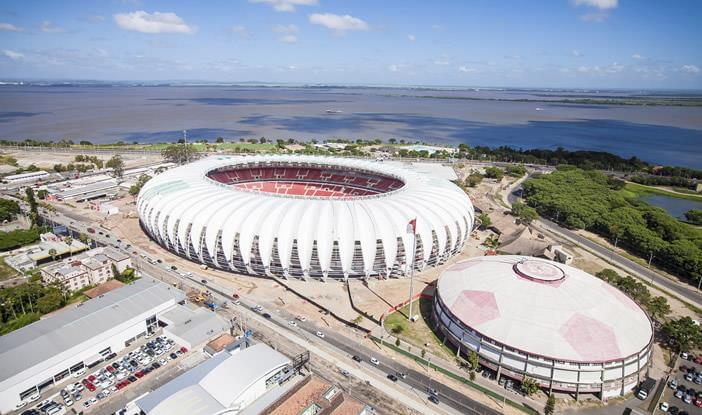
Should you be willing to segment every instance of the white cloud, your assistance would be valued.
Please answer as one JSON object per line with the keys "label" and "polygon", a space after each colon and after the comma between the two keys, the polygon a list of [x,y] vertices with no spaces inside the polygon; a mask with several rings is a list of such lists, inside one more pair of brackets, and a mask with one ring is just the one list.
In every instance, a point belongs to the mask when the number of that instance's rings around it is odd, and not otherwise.
{"label": "white cloud", "polygon": [[339,33],[349,30],[368,30],[369,26],[366,22],[358,18],[348,15],[339,15],[328,13],[323,14],[310,14],[309,19],[310,23],[324,26]]}
{"label": "white cloud", "polygon": [[245,38],[249,36],[248,30],[245,26],[241,25],[236,25],[229,28],[229,31],[238,35],[243,38]]}
{"label": "white cloud", "polygon": [[645,57],[637,53],[636,53],[631,56],[632,59],[641,60],[645,59]]}
{"label": "white cloud", "polygon": [[157,12],[149,13],[141,10],[130,13],[122,13],[114,15],[114,19],[117,25],[123,29],[133,31],[152,34],[167,33],[178,33],[191,34],[196,32],[197,28],[189,25],[180,17],[174,13],[170,12]]}
{"label": "white cloud", "polygon": [[433,62],[436,65],[445,66],[450,64],[450,61],[447,59],[438,59]]}
{"label": "white cloud", "polygon": [[398,72],[400,68],[399,67],[398,65],[392,64],[388,66],[388,70],[392,72]]}
{"label": "white cloud", "polygon": [[299,28],[293,24],[289,25],[278,25],[272,28],[274,32],[283,34],[278,40],[284,43],[293,44],[291,43],[295,43],[299,40],[295,34],[299,32]]}
{"label": "white cloud", "polygon": [[415,42],[416,40],[416,36],[412,34],[408,34],[407,37],[410,42]]}
{"label": "white cloud", "polygon": [[583,55],[581,51],[573,49],[575,50],[571,50],[573,51],[571,52],[573,56],[578,57],[582,57]]}
{"label": "white cloud", "polygon": [[25,55],[22,53],[10,50],[3,50],[3,55],[10,59],[17,61],[25,59]]}
{"label": "white cloud", "polygon": [[700,73],[700,69],[699,67],[695,65],[687,64],[688,65],[683,65],[680,69],[680,71],[687,74],[696,75]]}
{"label": "white cloud", "polygon": [[604,71],[611,74],[618,73],[622,72],[624,69],[624,65],[619,64],[615,61],[614,63],[604,68]]}
{"label": "white cloud", "polygon": [[463,65],[462,65],[458,67],[458,71],[464,73],[472,73],[477,72],[477,69],[473,68]]}
{"label": "white cloud", "polygon": [[275,11],[280,12],[291,12],[295,11],[295,6],[314,6],[318,4],[318,0],[249,0],[250,3],[262,3],[271,5]]}
{"label": "white cloud", "polygon": [[9,23],[0,23],[0,31],[24,32],[24,29]]}
{"label": "white cloud", "polygon": [[296,43],[298,40],[297,36],[292,34],[287,34],[289,35],[285,35],[279,38],[279,41],[290,44]]}
{"label": "white cloud", "polygon": [[614,8],[618,7],[618,0],[573,0],[573,3],[577,6],[587,6],[596,8],[602,10],[614,9]]}
{"label": "white cloud", "polygon": [[54,24],[49,21],[43,21],[40,26],[41,30],[46,33],[64,33],[66,30]]}
{"label": "white cloud", "polygon": [[288,64],[287,69],[292,70],[296,70],[297,68],[297,66],[295,65],[289,65]]}

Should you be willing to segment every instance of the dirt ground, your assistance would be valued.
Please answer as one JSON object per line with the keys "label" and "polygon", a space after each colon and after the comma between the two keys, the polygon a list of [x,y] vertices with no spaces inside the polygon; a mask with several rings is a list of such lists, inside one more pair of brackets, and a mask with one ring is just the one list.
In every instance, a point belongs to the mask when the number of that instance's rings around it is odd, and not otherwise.
{"label": "dirt ground", "polygon": [[[15,157],[20,167],[26,167],[33,164],[43,170],[52,171],[55,164],[66,164],[75,162],[75,157],[79,152],[72,152],[68,153],[56,152],[49,153],[30,151],[6,151],[2,153],[8,155]],[[124,161],[126,169],[135,168],[145,166],[162,160],[161,155],[145,154],[121,154]],[[96,156],[104,161],[109,160],[113,154],[99,154]]]}

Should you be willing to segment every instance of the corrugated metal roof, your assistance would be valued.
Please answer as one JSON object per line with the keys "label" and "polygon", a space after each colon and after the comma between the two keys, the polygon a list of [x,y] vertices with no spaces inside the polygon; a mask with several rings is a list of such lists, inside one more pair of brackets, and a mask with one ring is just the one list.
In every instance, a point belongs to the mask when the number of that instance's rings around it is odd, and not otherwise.
{"label": "corrugated metal roof", "polygon": [[227,352],[218,354],[155,390],[137,401],[138,407],[148,415],[211,415],[231,406],[253,383],[277,368],[290,363],[290,359],[264,344],[257,344],[231,355]]}
{"label": "corrugated metal roof", "polygon": [[179,301],[184,299],[184,293],[156,280],[144,277],[131,284],[109,292],[100,298],[88,300],[80,306],[56,313],[42,320],[0,337],[0,382],[31,368],[42,362],[83,343],[130,319],[146,312],[172,299]]}

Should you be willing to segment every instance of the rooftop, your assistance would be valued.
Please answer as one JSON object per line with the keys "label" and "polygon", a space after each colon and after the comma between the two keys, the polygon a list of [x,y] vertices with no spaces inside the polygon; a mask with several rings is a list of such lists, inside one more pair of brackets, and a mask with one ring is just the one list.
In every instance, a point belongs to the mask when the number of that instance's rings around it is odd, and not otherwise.
{"label": "rooftop", "polygon": [[148,415],[209,415],[220,412],[236,403],[238,398],[255,382],[276,368],[291,363],[288,358],[264,344],[257,344],[232,354],[226,353],[218,354],[160,387],[137,401],[139,408]]}
{"label": "rooftop", "polygon": [[37,366],[43,362],[101,335],[112,328],[144,313],[170,300],[181,301],[184,297],[183,292],[150,278],[142,278],[133,283],[107,293],[102,297],[89,300],[78,306],[62,310],[34,323],[0,337],[0,383],[15,375],[27,371],[29,376],[41,371]]}
{"label": "rooftop", "polygon": [[90,298],[95,298],[114,290],[124,286],[124,283],[115,279],[111,279],[101,284],[96,287],[86,291],[83,294]]}
{"label": "rooftop", "polygon": [[191,309],[185,306],[178,305],[167,312],[162,314],[161,319],[168,324],[167,330],[175,336],[188,342],[193,347],[205,343],[215,336],[229,329],[229,325],[226,320],[214,313],[204,308]]}

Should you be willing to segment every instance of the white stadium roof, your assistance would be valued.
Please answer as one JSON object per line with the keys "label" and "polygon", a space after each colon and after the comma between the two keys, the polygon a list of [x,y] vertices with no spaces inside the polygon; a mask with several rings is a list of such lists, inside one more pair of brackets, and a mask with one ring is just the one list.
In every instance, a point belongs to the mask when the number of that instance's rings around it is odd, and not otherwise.
{"label": "white stadium roof", "polygon": [[526,353],[560,361],[581,362],[603,362],[621,359],[641,352],[650,343],[652,336],[651,322],[641,308],[621,291],[601,280],[576,268],[547,260],[518,256],[486,256],[459,262],[446,270],[439,279],[437,289],[439,297],[452,314],[464,324],[487,338]]}
{"label": "white stadium roof", "polygon": [[[262,265],[269,268],[273,256],[280,258],[280,268],[292,268],[291,257],[295,243],[300,267],[304,270],[311,269],[314,247],[321,271],[331,270],[334,249],[338,248],[338,259],[345,274],[367,274],[389,272],[395,265],[400,248],[410,253],[413,245],[412,236],[407,230],[408,221],[417,217],[417,233],[424,245],[431,244],[435,235],[439,254],[443,255],[462,246],[473,225],[473,207],[467,195],[450,181],[393,165],[366,160],[311,156],[273,155],[214,156],[162,173],[146,183],[139,195],[138,209],[142,223],[152,237],[172,246],[188,247],[190,243],[198,253],[202,243],[212,257],[216,257],[217,239],[221,234],[222,250],[228,262],[237,254],[247,266],[252,261],[252,249],[257,239]],[[254,165],[266,166],[266,163],[288,164],[294,168],[296,163],[359,170],[401,180],[405,184],[400,188],[373,195],[334,197],[316,197],[262,192],[223,184],[208,177],[207,173],[220,168]],[[352,268],[357,243],[361,245],[362,269]],[[378,271],[376,257],[381,252],[386,268]],[[239,249],[234,253],[236,239]]]}

